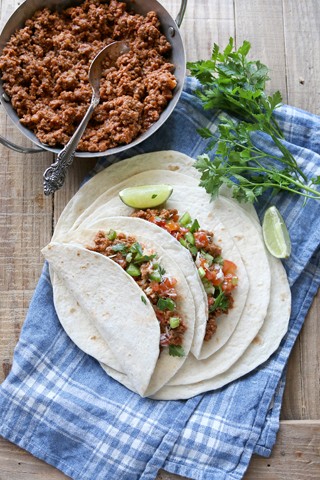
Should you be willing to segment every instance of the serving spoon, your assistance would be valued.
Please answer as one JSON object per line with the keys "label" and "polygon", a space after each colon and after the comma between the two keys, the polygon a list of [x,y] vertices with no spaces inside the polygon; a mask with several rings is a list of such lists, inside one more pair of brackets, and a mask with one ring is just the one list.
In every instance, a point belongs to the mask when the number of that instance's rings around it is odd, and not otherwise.
{"label": "serving spoon", "polygon": [[92,88],[92,98],[88,109],[81,122],[68,142],[58,155],[56,160],[50,167],[46,169],[43,175],[43,186],[45,195],[49,195],[61,188],[64,182],[67,170],[73,161],[78,144],[95,108],[99,104],[100,98],[100,82],[103,69],[103,62],[107,57],[110,62],[110,66],[114,65],[118,57],[130,50],[128,42],[124,41],[115,41],[106,46],[96,55],[91,64],[89,71],[89,82]]}

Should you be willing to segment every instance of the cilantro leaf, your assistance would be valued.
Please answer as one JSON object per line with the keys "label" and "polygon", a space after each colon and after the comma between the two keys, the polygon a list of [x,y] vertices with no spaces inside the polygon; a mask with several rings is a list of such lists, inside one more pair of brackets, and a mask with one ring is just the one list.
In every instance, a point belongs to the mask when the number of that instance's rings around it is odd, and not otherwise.
{"label": "cilantro leaf", "polygon": [[182,346],[174,345],[169,345],[169,355],[172,356],[181,357],[185,356],[185,354],[184,350]]}
{"label": "cilantro leaf", "polygon": [[[234,42],[231,37],[225,49],[221,51],[218,45],[214,43],[211,59],[188,63],[191,75],[197,78],[203,86],[195,92],[202,103],[204,110],[215,109],[221,110],[232,115],[236,120],[232,119],[225,115],[221,117],[217,132],[212,133],[209,127],[198,130],[199,135],[208,140],[206,153],[199,156],[194,167],[201,173],[200,184],[214,199],[218,196],[220,188],[223,184],[232,189],[232,196],[239,201],[254,203],[268,189],[273,194],[284,191],[301,195],[307,198],[320,199],[320,192],[317,188],[320,183],[320,175],[309,180],[300,168],[295,158],[283,142],[283,134],[273,115],[274,111],[281,105],[282,97],[279,91],[267,96],[265,92],[266,83],[269,79],[268,67],[258,60],[248,60],[251,45],[246,39],[237,51],[234,47]],[[265,152],[254,143],[254,135],[264,135],[274,146],[274,153]],[[211,157],[207,154],[212,151]]]}
{"label": "cilantro leaf", "polygon": [[230,300],[223,290],[219,286],[218,292],[219,292],[216,298],[215,299],[214,304],[210,306],[209,311],[212,312],[218,309],[220,309],[226,313],[230,305]]}

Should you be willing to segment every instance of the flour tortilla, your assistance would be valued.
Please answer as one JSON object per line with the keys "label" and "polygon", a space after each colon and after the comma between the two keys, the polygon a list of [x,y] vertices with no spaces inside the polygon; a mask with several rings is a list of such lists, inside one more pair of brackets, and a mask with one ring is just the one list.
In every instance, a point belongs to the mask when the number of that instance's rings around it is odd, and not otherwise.
{"label": "flour tortilla", "polygon": [[[135,298],[129,299],[124,296],[120,301],[119,310],[123,306],[124,313],[119,321],[119,330],[124,338],[130,337],[128,351],[134,350],[140,358],[140,366],[129,377],[130,363],[126,366],[122,363],[122,356],[114,346],[118,344],[110,340],[113,336],[112,329],[106,337],[99,326],[97,318],[98,312],[95,312],[96,294],[90,304],[90,308],[84,304],[81,296],[77,298],[74,285],[70,289],[66,279],[66,272],[64,272],[63,281],[56,276],[56,272],[52,276],[52,280],[56,309],[61,323],[68,335],[82,350],[96,358],[100,362],[107,363],[112,369],[127,374],[130,384],[136,392],[138,387],[131,380],[132,375],[139,375],[139,368],[144,369],[145,364],[149,365],[148,356],[139,351],[138,343],[148,341],[143,332],[127,329],[126,320],[133,311],[140,312],[143,305],[141,300],[142,292],[133,279],[111,260],[107,260],[121,269],[121,282],[129,280],[136,287]],[[182,366],[190,350],[194,336],[195,308],[190,288],[180,268],[163,248],[159,247],[151,238],[143,238],[139,236],[139,223],[143,224],[145,231],[150,225],[146,225],[138,219],[128,219],[127,223],[122,225],[122,220],[113,219],[107,227],[119,232],[121,226],[128,227],[120,231],[129,235],[134,235],[149,252],[157,252],[161,264],[169,275],[177,279],[176,289],[178,294],[177,303],[178,310],[187,325],[183,345],[185,357],[174,357],[169,355],[167,348],[162,351],[154,366],[154,371],[145,390],[140,395],[150,395],[164,385]],[[97,230],[84,230],[78,232],[74,239],[69,238],[69,243],[64,245],[79,247],[92,246]],[[100,271],[97,266],[95,271],[91,272],[99,282],[104,283],[110,279],[111,285],[116,279],[116,273],[108,272],[105,263],[100,261]],[[118,300],[117,290],[109,295],[107,303],[115,304]],[[86,282],[86,274],[82,277],[83,286],[79,285],[79,291],[89,288]],[[53,258],[50,265],[56,270]],[[78,309],[74,306],[76,299],[79,304]],[[138,335],[140,341],[134,346]],[[117,282],[117,288],[121,288],[121,283]],[[160,335],[158,334],[158,355]],[[101,254],[95,254],[105,259]],[[104,335],[98,335],[97,330]],[[131,224],[131,229],[127,226]],[[48,253],[44,252],[47,257]],[[201,302],[201,298],[197,300]]]}
{"label": "flour tortilla", "polygon": [[[151,304],[131,277],[125,273],[121,267],[108,258],[79,246],[55,243],[51,243],[41,251],[57,276],[63,280],[64,284],[81,309],[86,313],[112,352],[120,367],[126,374],[138,393],[143,396],[147,389],[159,355],[159,345],[160,331],[158,322]],[[60,320],[61,324],[74,307],[74,303],[65,302],[65,297],[55,295],[54,302],[58,312],[64,312]],[[141,301],[142,294],[145,299],[145,303]]]}
{"label": "flour tortilla", "polygon": [[[53,238],[55,240],[69,231],[78,218],[98,197],[102,195],[109,189],[134,175],[152,170],[161,170],[179,173],[192,178],[195,180],[194,185],[198,187],[200,174],[194,167],[195,160],[189,156],[177,151],[170,150],[168,151],[160,151],[137,155],[113,164],[98,173],[82,186],[65,207],[57,223]],[[235,202],[238,207],[243,209],[254,218],[258,220],[254,207],[250,204],[239,204]],[[226,188],[221,188],[221,195],[229,197],[231,196],[230,190]]]}

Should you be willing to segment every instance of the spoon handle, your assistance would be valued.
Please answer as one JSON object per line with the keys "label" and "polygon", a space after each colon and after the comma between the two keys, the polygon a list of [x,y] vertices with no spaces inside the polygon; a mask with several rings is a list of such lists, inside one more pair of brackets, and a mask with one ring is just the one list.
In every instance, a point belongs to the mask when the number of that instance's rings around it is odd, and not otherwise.
{"label": "spoon handle", "polygon": [[56,160],[50,167],[46,169],[43,175],[43,186],[45,195],[49,195],[61,188],[64,182],[67,170],[72,163],[74,158],[76,149],[84,131],[90,119],[95,108],[99,102],[99,98],[94,94],[93,94],[90,105],[84,117],[67,144],[58,155]]}

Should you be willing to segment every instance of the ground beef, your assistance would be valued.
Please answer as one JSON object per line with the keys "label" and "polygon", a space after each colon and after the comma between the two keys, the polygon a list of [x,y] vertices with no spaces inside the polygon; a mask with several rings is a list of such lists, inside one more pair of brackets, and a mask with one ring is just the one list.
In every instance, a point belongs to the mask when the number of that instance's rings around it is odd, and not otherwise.
{"label": "ground beef", "polygon": [[132,142],[136,137],[146,131],[156,121],[172,97],[176,82],[173,72],[174,68],[167,58],[172,47],[160,30],[160,24],[155,12],[149,12],[145,17],[126,10],[126,4],[115,0],[86,0],[81,5],[69,8],[61,12],[51,11],[47,8],[37,11],[31,19],[11,37],[0,58],[3,88],[9,96],[22,124],[34,132],[38,139],[51,147],[65,145],[82,119],[89,105],[92,91],[88,81],[88,73],[90,62],[103,47],[115,40],[127,39],[130,44],[130,52],[120,57],[114,67],[106,68],[101,81],[101,100],[78,146],[78,150],[92,152],[105,150]]}

